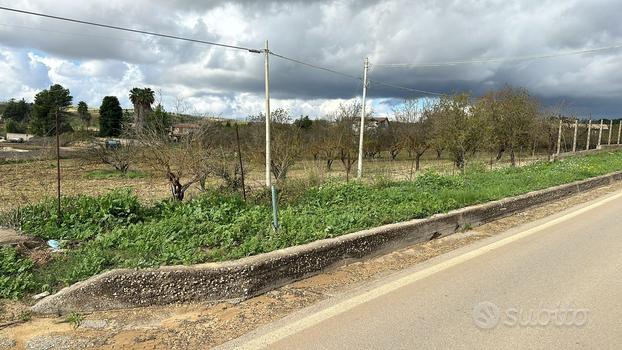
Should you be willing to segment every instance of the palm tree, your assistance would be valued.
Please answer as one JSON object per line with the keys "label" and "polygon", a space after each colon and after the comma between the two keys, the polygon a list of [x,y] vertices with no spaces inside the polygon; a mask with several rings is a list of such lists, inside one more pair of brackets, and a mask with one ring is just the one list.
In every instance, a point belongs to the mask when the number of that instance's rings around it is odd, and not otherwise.
{"label": "palm tree", "polygon": [[131,89],[130,92],[129,97],[134,106],[134,124],[136,129],[141,130],[144,125],[145,118],[147,114],[151,112],[151,105],[155,102],[154,91],[149,88],[136,88]]}

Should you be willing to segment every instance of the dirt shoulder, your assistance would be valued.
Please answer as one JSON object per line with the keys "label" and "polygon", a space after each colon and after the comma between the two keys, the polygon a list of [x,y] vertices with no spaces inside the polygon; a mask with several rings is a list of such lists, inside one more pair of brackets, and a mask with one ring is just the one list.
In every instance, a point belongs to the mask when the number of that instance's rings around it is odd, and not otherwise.
{"label": "dirt shoulder", "polygon": [[[475,230],[456,234],[440,239],[417,245],[368,260],[351,264],[290,284],[254,298],[238,303],[197,304],[100,312],[84,315],[79,327],[74,329],[66,317],[34,317],[30,321],[0,328],[0,348],[35,349],[203,349],[220,344],[287,315],[337,294],[343,293],[376,279],[381,278],[431,258],[487,237],[503,232],[512,227],[545,217],[571,207],[621,189],[621,183],[586,192],[523,212],[479,227]],[[4,320],[23,317],[24,305],[16,303],[4,304]]]}

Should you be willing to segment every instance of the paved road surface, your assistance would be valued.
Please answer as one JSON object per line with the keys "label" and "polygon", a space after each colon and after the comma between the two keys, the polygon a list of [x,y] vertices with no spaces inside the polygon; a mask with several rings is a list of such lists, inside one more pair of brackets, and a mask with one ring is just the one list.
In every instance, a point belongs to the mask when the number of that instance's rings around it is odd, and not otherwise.
{"label": "paved road surface", "polygon": [[524,349],[622,349],[622,191],[516,229],[432,260],[413,269],[361,289],[349,295],[312,307],[227,344],[222,348],[253,349]]}

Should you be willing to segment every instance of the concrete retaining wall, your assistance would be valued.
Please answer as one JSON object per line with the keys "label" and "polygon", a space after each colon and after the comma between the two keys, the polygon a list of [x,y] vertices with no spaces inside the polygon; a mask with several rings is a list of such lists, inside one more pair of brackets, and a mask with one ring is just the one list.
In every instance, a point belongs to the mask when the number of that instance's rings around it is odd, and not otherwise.
{"label": "concrete retaining wall", "polygon": [[288,283],[353,260],[364,258],[451,234],[466,226],[475,227],[483,223],[509,215],[557,199],[622,180],[622,171],[612,174],[529,193],[519,196],[481,204],[422,219],[387,225],[255,256],[221,263],[209,263],[190,266],[172,266],[142,270],[118,269],[107,272],[70,286],[42,300],[32,307],[33,312],[46,313],[86,312],[91,311],[177,303],[249,298]]}

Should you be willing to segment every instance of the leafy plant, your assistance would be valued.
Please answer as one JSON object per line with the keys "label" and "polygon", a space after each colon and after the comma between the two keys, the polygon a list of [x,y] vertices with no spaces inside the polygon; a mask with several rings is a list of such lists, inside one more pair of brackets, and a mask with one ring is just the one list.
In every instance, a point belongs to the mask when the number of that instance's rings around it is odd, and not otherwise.
{"label": "leafy plant", "polygon": [[32,272],[34,265],[30,259],[20,256],[18,252],[12,247],[1,247],[0,252],[0,298],[6,298],[15,299],[34,289],[35,283]]}
{"label": "leafy plant", "polygon": [[84,319],[84,317],[81,313],[71,312],[73,313],[69,313],[65,318],[65,321],[69,323],[74,329],[77,329],[80,325]]}

